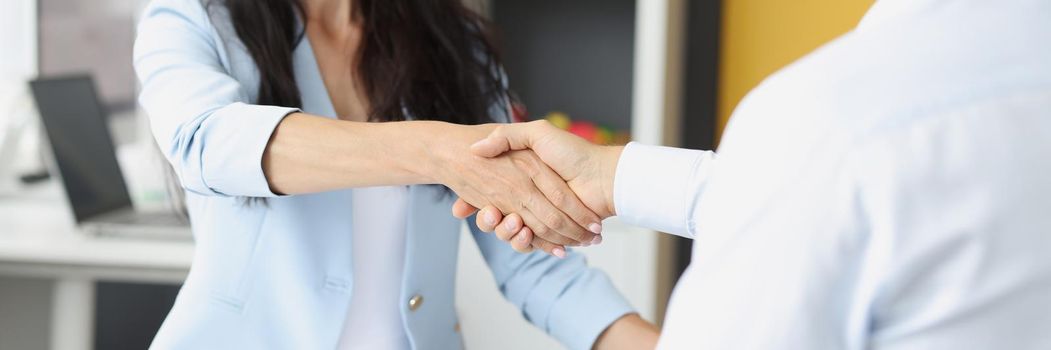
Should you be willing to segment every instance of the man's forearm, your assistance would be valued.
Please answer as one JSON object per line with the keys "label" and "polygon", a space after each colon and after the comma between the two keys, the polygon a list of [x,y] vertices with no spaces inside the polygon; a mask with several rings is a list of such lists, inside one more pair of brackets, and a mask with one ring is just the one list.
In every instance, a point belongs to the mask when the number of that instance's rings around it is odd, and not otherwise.
{"label": "man's forearm", "polygon": [[651,349],[655,348],[659,335],[659,329],[654,325],[644,320],[637,314],[630,314],[622,317],[616,321],[599,336],[594,345],[594,350],[618,350],[622,349],[626,350]]}

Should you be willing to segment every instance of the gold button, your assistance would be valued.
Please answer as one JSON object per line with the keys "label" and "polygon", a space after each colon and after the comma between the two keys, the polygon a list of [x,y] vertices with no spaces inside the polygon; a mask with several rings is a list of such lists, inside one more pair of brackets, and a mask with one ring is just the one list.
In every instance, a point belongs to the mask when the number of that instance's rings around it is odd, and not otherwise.
{"label": "gold button", "polygon": [[423,301],[423,297],[420,295],[416,295],[411,298],[410,299],[408,303],[410,312],[411,311],[415,311],[416,310],[422,305]]}

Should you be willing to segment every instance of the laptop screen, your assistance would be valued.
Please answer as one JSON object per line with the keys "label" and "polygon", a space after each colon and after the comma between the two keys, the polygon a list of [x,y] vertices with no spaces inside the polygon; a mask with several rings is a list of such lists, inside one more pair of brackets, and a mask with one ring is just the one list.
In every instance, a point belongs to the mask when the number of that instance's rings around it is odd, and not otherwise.
{"label": "laptop screen", "polygon": [[30,82],[31,88],[59,170],[77,222],[105,213],[132,205],[117,159],[114,146],[106,123],[106,119],[91,78],[86,76],[40,79]]}

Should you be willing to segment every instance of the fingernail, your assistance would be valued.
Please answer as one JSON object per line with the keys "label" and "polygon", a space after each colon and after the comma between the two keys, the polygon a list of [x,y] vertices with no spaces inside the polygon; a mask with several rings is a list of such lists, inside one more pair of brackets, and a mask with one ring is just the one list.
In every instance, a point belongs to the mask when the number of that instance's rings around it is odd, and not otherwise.
{"label": "fingernail", "polygon": [[516,229],[516,225],[510,220],[505,223],[505,229],[509,232],[514,232]]}
{"label": "fingernail", "polygon": [[516,240],[519,242],[523,243],[527,240],[526,239],[525,235],[520,233],[519,235],[518,233]]}
{"label": "fingernail", "polygon": [[592,245],[596,245],[601,244],[602,240],[603,240],[602,235],[596,235],[592,241],[589,243]]}
{"label": "fingernail", "polygon": [[552,249],[552,254],[557,257],[561,259],[563,259],[566,257],[566,253],[564,249],[559,247],[557,247]]}
{"label": "fingernail", "polygon": [[484,215],[484,219],[487,225],[492,226],[496,225],[496,219],[491,213],[487,213]]}
{"label": "fingernail", "polygon": [[591,232],[597,234],[601,234],[602,232],[602,225],[599,223],[594,223],[590,225],[589,224],[588,228]]}

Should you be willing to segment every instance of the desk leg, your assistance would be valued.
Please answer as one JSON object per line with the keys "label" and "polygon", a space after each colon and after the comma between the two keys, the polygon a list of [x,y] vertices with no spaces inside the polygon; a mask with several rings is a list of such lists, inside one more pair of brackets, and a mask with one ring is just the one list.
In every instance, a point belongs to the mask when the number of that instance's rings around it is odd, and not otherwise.
{"label": "desk leg", "polygon": [[51,329],[51,349],[56,350],[90,350],[93,346],[95,302],[95,290],[94,281],[90,279],[65,277],[57,280],[54,287]]}

